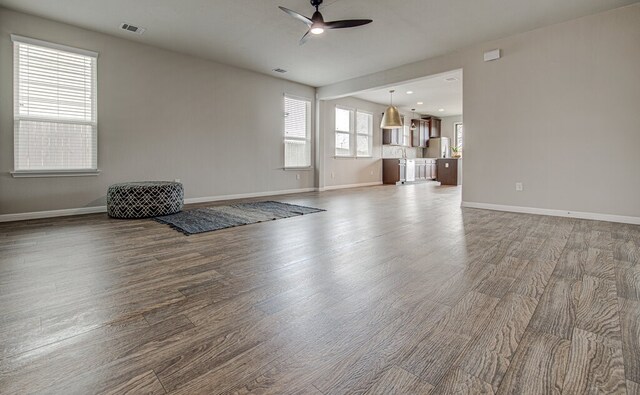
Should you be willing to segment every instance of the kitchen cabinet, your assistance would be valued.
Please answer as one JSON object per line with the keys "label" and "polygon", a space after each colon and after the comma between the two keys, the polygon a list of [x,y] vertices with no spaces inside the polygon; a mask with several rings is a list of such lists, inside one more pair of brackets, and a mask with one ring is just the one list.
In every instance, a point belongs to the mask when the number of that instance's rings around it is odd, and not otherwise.
{"label": "kitchen cabinet", "polygon": [[395,129],[383,129],[383,144],[388,145],[403,145],[403,132],[401,128]]}
{"label": "kitchen cabinet", "polygon": [[411,147],[417,147],[424,148],[427,146],[427,142],[429,138],[429,120],[421,119],[413,119],[411,124],[415,126],[415,129],[410,132],[412,132],[411,141]]}
{"label": "kitchen cabinet", "polygon": [[426,181],[436,179],[436,160],[432,158],[417,158],[413,159],[383,159],[383,184],[395,184],[397,185],[415,181]]}
{"label": "kitchen cabinet", "polygon": [[403,184],[406,182],[406,159],[383,159],[383,183],[386,184],[396,184],[394,185]]}
{"label": "kitchen cabinet", "polygon": [[426,175],[425,168],[426,165],[424,161],[417,159],[415,161],[415,177],[416,181],[420,180],[421,181],[426,179],[425,176]]}
{"label": "kitchen cabinet", "polygon": [[443,185],[462,185],[462,168],[461,159],[446,158],[436,159],[437,167],[437,180]]}
{"label": "kitchen cabinet", "polygon": [[429,138],[437,138],[441,137],[441,120],[437,118],[432,118],[430,121]]}
{"label": "kitchen cabinet", "polygon": [[431,116],[426,116],[421,119],[428,122],[427,131],[427,136],[426,141],[431,138],[437,138],[441,137],[441,119]]}

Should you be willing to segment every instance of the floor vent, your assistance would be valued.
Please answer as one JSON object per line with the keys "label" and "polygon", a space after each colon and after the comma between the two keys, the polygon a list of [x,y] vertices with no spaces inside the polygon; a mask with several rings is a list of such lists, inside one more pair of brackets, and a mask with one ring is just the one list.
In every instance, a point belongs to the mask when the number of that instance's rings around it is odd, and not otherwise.
{"label": "floor vent", "polygon": [[141,27],[136,26],[126,23],[122,23],[120,26],[121,29],[126,31],[140,35],[144,33],[146,29]]}

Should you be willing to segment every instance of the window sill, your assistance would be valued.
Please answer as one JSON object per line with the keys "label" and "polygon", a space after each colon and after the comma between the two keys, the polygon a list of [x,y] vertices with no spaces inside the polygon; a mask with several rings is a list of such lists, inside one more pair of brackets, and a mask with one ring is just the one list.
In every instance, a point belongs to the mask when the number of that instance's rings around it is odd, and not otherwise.
{"label": "window sill", "polygon": [[13,178],[31,178],[54,177],[66,177],[89,176],[97,176],[100,174],[100,170],[96,169],[95,170],[91,169],[92,170],[19,170],[10,172]]}
{"label": "window sill", "polygon": [[281,168],[285,171],[311,171],[315,169],[311,166],[307,167],[287,167]]}

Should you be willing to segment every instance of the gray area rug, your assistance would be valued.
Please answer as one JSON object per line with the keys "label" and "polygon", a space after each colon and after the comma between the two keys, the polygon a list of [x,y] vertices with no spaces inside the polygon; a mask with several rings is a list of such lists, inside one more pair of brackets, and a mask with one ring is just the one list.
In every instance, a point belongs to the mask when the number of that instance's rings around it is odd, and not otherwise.
{"label": "gray area rug", "polygon": [[326,210],[272,201],[264,201],[266,202],[245,203],[223,206],[219,206],[186,210],[178,213],[154,218],[158,222],[167,224],[186,235],[194,234],[278,219],[325,211]]}

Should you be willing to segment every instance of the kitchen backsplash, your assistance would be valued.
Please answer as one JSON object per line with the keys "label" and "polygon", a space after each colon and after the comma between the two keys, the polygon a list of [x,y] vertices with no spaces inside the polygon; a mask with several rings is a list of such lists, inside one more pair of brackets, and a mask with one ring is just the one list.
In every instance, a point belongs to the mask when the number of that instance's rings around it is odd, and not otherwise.
{"label": "kitchen backsplash", "polygon": [[397,146],[387,145],[382,145],[382,158],[403,158],[403,150],[406,150],[406,158],[419,158],[423,157],[423,148],[417,148]]}

